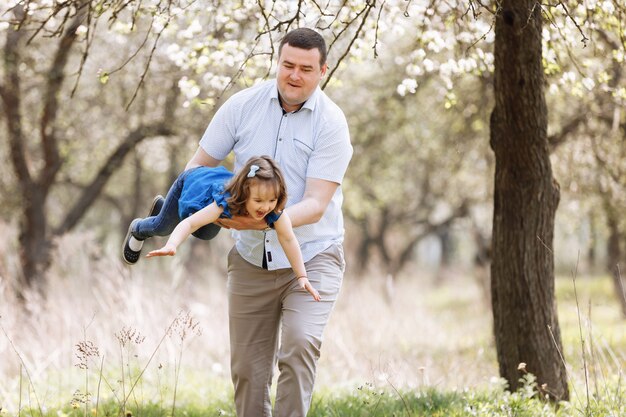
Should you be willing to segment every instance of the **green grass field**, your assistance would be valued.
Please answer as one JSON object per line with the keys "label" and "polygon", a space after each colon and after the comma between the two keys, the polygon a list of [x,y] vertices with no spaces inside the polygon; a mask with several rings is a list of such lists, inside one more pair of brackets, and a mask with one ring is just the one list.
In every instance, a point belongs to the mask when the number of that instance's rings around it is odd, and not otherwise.
{"label": "green grass field", "polygon": [[[352,392],[324,392],[315,394],[308,417],[364,417],[368,416],[387,417],[414,416],[451,417],[484,416],[521,417],[562,416],[622,416],[626,410],[623,399],[624,391],[614,390],[601,398],[594,398],[590,404],[573,402],[554,404],[544,401],[537,397],[533,378],[528,378],[524,388],[514,393],[510,393],[502,389],[495,388],[489,391],[467,390],[456,392],[443,392],[433,389],[414,391],[398,391],[386,389],[376,389],[370,383],[358,387]],[[19,414],[25,416],[67,417],[92,416],[141,416],[148,417],[175,416],[198,417],[231,416],[236,415],[230,400],[226,398],[212,397],[200,403],[185,403],[176,408],[172,408],[163,403],[130,403],[122,409],[118,403],[110,402],[99,405],[97,410],[90,404],[78,404],[50,410],[24,409]]]}

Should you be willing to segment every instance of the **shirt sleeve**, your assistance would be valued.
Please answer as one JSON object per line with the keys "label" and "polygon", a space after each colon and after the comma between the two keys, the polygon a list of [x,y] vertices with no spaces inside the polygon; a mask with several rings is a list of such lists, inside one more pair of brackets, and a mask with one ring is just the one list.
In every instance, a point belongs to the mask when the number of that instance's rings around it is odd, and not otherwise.
{"label": "shirt sleeve", "polygon": [[200,147],[210,156],[220,161],[225,159],[235,145],[237,120],[237,102],[231,97],[218,109],[204,133],[200,141]]}

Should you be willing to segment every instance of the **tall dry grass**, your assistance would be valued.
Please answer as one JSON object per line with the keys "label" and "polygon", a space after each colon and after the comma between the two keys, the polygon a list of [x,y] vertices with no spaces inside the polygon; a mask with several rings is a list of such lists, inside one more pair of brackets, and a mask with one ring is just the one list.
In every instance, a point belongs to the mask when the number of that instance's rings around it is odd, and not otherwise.
{"label": "tall dry grass", "polygon": [[[186,246],[176,258],[143,259],[136,266],[128,267],[119,260],[119,241],[101,242],[90,233],[67,235],[58,242],[44,297],[30,292],[24,307],[19,306],[11,289],[17,268],[15,250],[8,242],[15,241],[14,227],[0,224],[0,232],[6,237],[0,244],[0,326],[0,405],[6,410],[15,410],[27,403],[33,408],[80,402],[82,395],[89,395],[92,403],[97,399],[114,398],[122,405],[124,401],[195,400],[229,394],[229,352],[224,268],[230,240],[226,234],[217,241]],[[341,294],[325,334],[317,381],[319,388],[352,387],[367,383],[410,389],[427,387],[443,390],[485,387],[494,382],[498,373],[492,337],[491,314],[470,271],[449,274],[446,281],[435,286],[431,272],[416,268],[414,273],[397,278],[390,303],[385,280],[378,276],[356,277],[348,267]],[[192,318],[194,325],[184,337],[171,329],[180,316]],[[572,331],[578,332],[578,322],[561,316],[566,340]],[[192,266],[187,262],[191,252],[200,259],[206,251],[212,253],[211,259],[201,259]],[[582,380],[579,365],[570,366],[574,384]],[[565,354],[567,359],[577,354],[568,344]],[[96,355],[85,355],[90,347],[97,349]],[[622,368],[612,363],[608,374]],[[609,347],[602,354],[611,354]]]}
{"label": "tall dry grass", "polygon": [[[11,290],[12,281],[9,276],[0,276],[0,289],[3,301],[0,307],[0,323],[6,334],[0,336],[0,380],[4,381],[0,392],[6,401],[15,403],[20,384],[25,393],[26,369],[43,403],[66,396],[84,385],[83,373],[79,366],[77,344],[87,341],[98,348],[99,359],[92,359],[91,370],[96,371],[103,357],[104,374],[109,376],[111,389],[120,391],[123,372],[139,372],[153,353],[166,329],[182,310],[189,313],[203,331],[185,341],[180,378],[199,386],[211,386],[207,381],[229,381],[229,353],[224,268],[229,239],[226,235],[216,244],[224,256],[213,258],[214,266],[195,267],[191,273],[185,263],[187,246],[179,258],[143,259],[134,267],[125,266],[119,258],[119,242],[97,243],[94,235],[76,233],[59,239],[44,298],[33,292],[28,295],[25,308],[20,308]],[[355,277],[348,269],[340,297],[326,332],[317,383],[324,386],[351,385],[375,380],[400,386],[415,387],[425,385],[447,388],[477,385],[485,382],[496,370],[489,341],[491,329],[489,312],[476,300],[480,293],[471,280],[466,279],[442,288],[432,288],[428,274],[402,277],[397,281],[392,304],[384,296],[384,280],[374,277]],[[145,389],[158,378],[171,384],[175,363],[179,362],[180,344],[175,338],[167,337],[160,346],[143,378]],[[142,342],[128,348],[130,365],[121,361],[119,333],[132,330],[143,337]],[[4,265],[17,263],[13,249],[5,246],[1,248]],[[447,301],[457,305],[450,311],[440,310]],[[466,318],[459,321],[458,313]]]}

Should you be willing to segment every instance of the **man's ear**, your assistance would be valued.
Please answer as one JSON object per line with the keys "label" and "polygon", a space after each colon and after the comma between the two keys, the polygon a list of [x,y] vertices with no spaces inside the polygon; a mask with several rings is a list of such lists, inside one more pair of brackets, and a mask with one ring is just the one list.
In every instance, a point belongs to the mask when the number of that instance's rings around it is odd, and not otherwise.
{"label": "man's ear", "polygon": [[328,67],[326,63],[322,66],[321,71],[321,77],[324,77],[326,73]]}

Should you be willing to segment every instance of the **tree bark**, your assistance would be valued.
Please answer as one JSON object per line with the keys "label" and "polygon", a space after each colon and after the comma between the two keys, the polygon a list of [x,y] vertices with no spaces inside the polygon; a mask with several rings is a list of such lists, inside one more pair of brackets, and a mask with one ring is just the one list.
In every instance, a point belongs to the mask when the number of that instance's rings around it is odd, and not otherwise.
{"label": "tree bark", "polygon": [[497,14],[495,28],[495,63],[494,84],[495,104],[491,117],[490,143],[496,158],[492,247],[493,259],[491,266],[491,291],[497,354],[501,376],[507,380],[511,391],[519,388],[521,374],[517,366],[526,362],[526,371],[536,375],[539,386],[547,384],[542,390],[554,400],[567,400],[569,396],[565,366],[560,356],[562,349],[554,292],[554,259],[552,251],[555,213],[559,202],[559,187],[552,175],[547,136],[547,108],[543,91],[542,42],[541,38],[542,22],[540,2],[529,0],[503,0]]}
{"label": "tree bark", "polygon": [[619,230],[617,212],[611,207],[609,207],[609,203],[605,201],[605,211],[607,219],[607,225],[609,233],[609,237],[607,243],[607,267],[610,272],[614,286],[614,290],[621,309],[622,317],[626,317],[626,295],[624,285],[622,278],[622,265],[619,264],[622,259],[622,235]]}
{"label": "tree bark", "polygon": [[[7,123],[8,137],[12,166],[18,181],[24,207],[23,214],[20,220],[20,230],[19,237],[20,251],[19,256],[22,269],[22,273],[17,280],[19,299],[23,298],[20,288],[33,286],[36,277],[40,275],[43,265],[34,261],[39,257],[47,257],[48,247],[44,239],[38,239],[46,234],[47,230],[43,207],[45,203],[45,193],[40,184],[34,179],[26,157],[26,143],[22,127],[21,98],[21,80],[19,68],[21,60],[20,50],[23,45],[24,31],[14,30],[9,29],[4,49],[3,62],[5,77],[5,81],[0,91]],[[15,15],[18,20],[25,15],[22,6],[17,6],[14,10]]]}

